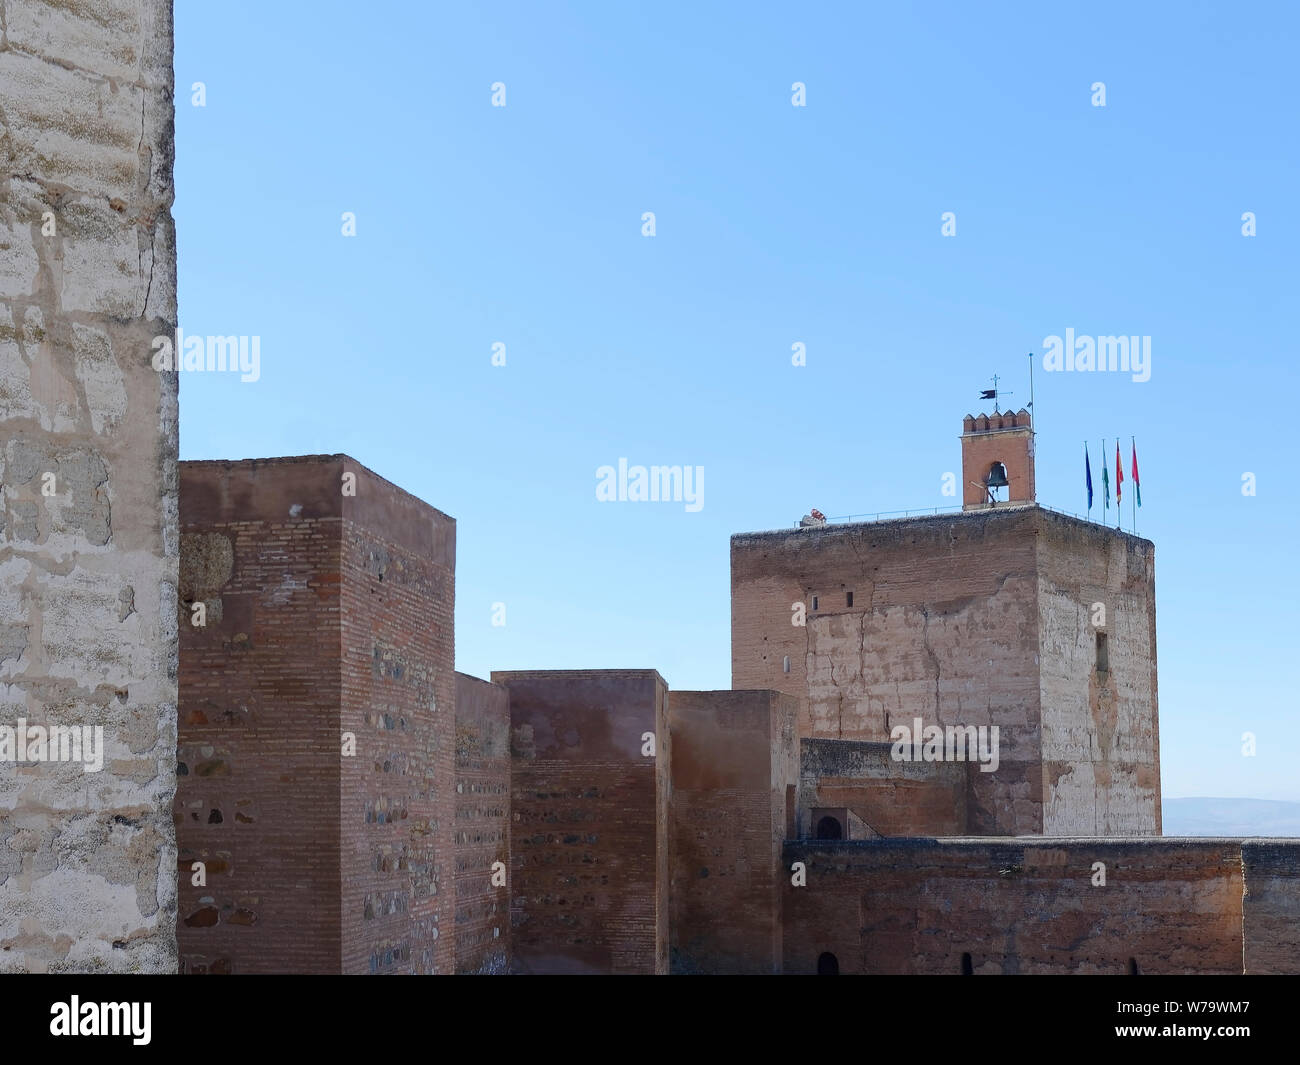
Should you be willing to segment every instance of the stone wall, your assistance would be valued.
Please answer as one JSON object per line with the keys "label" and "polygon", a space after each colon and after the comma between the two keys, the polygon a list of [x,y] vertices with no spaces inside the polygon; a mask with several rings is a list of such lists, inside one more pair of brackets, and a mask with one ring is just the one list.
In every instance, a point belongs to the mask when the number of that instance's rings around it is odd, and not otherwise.
{"label": "stone wall", "polygon": [[[1028,504],[956,514],[733,536],[732,541],[733,687],[774,687],[801,697],[801,737],[884,743],[895,726],[998,727],[997,770],[968,773],[965,830],[972,834],[1145,835],[1159,832],[1159,761],[1155,647],[1154,546],[1146,540]],[[1097,632],[1104,632],[1108,663],[1099,670]],[[1095,603],[1108,612],[1100,630],[1093,623]],[[906,831],[910,814],[900,811],[898,823]]]}
{"label": "stone wall", "polygon": [[[1128,972],[1230,974],[1243,972],[1243,883],[1249,891],[1253,877],[1260,893],[1246,907],[1246,965],[1253,971],[1300,971],[1300,957],[1295,953],[1294,914],[1300,911],[1299,840],[1265,845],[1218,839],[889,839],[852,843],[795,842],[785,847],[785,864],[806,863],[807,887],[785,887],[785,971],[813,974],[823,953],[835,954],[840,973],[909,974],[961,974],[967,961],[972,974],[1027,973],[1124,974]],[[1095,886],[1096,863],[1104,864],[1105,886]],[[1275,951],[1267,944],[1279,932],[1285,944]]]}
{"label": "stone wall", "polygon": [[[972,774],[968,813],[971,832],[979,835],[1041,832],[1042,790],[1038,727],[1039,707],[1035,507],[1018,508],[731,537],[734,688],[772,687],[803,698],[800,737],[883,742],[896,725],[998,726],[1000,762],[997,772]],[[806,626],[792,625],[792,603],[806,606]]]}
{"label": "stone wall", "polygon": [[1241,849],[1245,893],[1242,903],[1244,931],[1244,966],[1247,973],[1272,974],[1300,974],[1300,865],[1300,840],[1253,839],[1243,842]]}
{"label": "stone wall", "polygon": [[[1044,511],[1040,512],[1038,550],[1040,673],[1044,810],[1043,833],[1051,835],[1158,835],[1161,829],[1154,567],[1154,544],[1138,537]],[[1097,643],[1099,634],[1106,640],[1106,670],[1099,669]]]}
{"label": "stone wall", "polygon": [[798,703],[793,697],[770,691],[673,691],[669,697],[669,725],[672,741],[670,817],[670,965],[673,973],[771,974],[781,970],[781,847],[791,827],[796,786],[795,731]]}
{"label": "stone wall", "polygon": [[[512,864],[511,935],[515,971],[523,973],[666,973],[668,950],[668,799],[671,740],[667,726],[667,686],[654,670],[493,671],[492,680],[509,688],[511,723],[511,848]],[[655,756],[644,754],[647,732],[656,738]]]}
{"label": "stone wall", "polygon": [[[458,672],[456,676],[456,725],[455,892],[456,906],[455,923],[456,973],[498,975],[510,972],[509,884],[510,782],[510,725],[508,692],[504,687]],[[495,864],[505,883],[493,886]]]}
{"label": "stone wall", "polygon": [[5,163],[0,198],[0,726],[100,726],[106,750],[98,773],[69,763],[0,761],[0,970],[169,972],[176,970],[176,846],[171,820],[176,744],[177,381],[152,369],[153,337],[173,335],[177,323],[175,234],[171,216],[173,148],[172,11],[167,0],[89,0],[80,4],[9,0],[0,5],[0,148]]}

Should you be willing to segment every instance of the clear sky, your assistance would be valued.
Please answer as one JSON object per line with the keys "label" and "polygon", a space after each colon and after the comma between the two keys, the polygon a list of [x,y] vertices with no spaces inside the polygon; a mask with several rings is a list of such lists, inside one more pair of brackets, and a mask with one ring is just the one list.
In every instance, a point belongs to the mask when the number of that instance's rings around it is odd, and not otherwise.
{"label": "clear sky", "polygon": [[[1161,748],[1165,794],[1300,799],[1296,430],[1300,141],[1297,130],[1299,17],[1293,4],[825,4],[293,3],[180,1],[176,14],[176,171],[180,322],[187,333],[260,337],[260,378],[181,375],[181,458],[235,458],[344,452],[458,520],[457,663],[458,669],[656,667],[676,689],[730,686],[729,535],[790,525],[813,506],[832,516],[951,505],[942,475],[958,470],[961,421],[996,372],[1016,408],[1028,400],[1028,353],[1036,352],[1037,496],[1046,506],[1083,511],[1082,443],[1089,440],[1099,489],[1102,440],[1137,438],[1143,489],[1137,532],[1156,541]],[[596,469],[619,462],[704,467],[703,504],[598,501]],[[1151,375],[1043,371],[1047,337],[1149,335]],[[1243,213],[1254,212],[1257,236],[1242,236]],[[1257,755],[1241,755],[1245,731],[1256,734]]]}

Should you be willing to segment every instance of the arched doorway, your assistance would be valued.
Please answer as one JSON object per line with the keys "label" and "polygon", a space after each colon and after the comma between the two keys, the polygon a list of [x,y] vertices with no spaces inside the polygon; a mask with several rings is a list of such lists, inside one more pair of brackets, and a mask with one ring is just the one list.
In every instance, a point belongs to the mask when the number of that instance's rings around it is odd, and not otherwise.
{"label": "arched doorway", "polygon": [[833,953],[825,952],[819,956],[817,964],[817,975],[839,975],[839,967],[837,958]]}
{"label": "arched doorway", "polygon": [[816,840],[838,840],[843,839],[843,829],[838,819],[828,815],[822,817],[818,822],[816,828]]}

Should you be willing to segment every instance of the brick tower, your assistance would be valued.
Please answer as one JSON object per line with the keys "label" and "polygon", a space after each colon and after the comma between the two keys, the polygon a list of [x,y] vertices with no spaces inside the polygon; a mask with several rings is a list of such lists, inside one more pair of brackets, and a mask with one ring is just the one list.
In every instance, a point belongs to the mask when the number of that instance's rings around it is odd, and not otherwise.
{"label": "brick tower", "polygon": [[[961,439],[963,466],[963,510],[987,509],[999,502],[1016,503],[1033,502],[1035,498],[1034,454],[1033,433],[1029,411],[1023,409],[1015,413],[1007,412],[965,417]],[[997,499],[999,489],[1005,487],[1006,499]],[[990,502],[990,493],[997,502]]]}

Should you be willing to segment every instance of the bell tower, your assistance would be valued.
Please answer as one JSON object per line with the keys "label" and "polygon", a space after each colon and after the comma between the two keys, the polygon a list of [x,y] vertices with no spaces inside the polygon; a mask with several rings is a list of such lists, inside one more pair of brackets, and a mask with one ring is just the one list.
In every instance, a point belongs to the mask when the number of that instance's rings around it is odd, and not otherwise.
{"label": "bell tower", "polygon": [[992,415],[965,416],[961,439],[962,451],[963,511],[986,509],[1003,504],[1035,502],[1035,490],[1033,429],[1029,412],[1023,408],[1018,412],[996,412]]}

